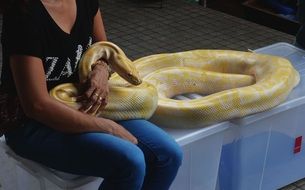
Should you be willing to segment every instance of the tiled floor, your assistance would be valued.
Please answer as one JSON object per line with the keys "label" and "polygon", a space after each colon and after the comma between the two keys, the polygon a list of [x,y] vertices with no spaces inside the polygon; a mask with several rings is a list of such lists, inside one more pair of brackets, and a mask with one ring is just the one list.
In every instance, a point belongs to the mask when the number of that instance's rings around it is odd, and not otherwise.
{"label": "tiled floor", "polygon": [[[150,0],[152,2],[147,2],[148,0],[100,0],[101,8],[109,41],[114,42],[120,46],[131,59],[136,59],[147,55],[166,52],[173,52],[184,51],[194,49],[227,49],[247,51],[249,49],[255,49],[278,42],[285,42],[292,43],[295,37],[272,29],[249,22],[211,9],[202,7],[195,3],[191,3],[181,0],[163,0],[163,8],[159,8],[161,1]],[[302,180],[281,189],[284,190],[296,190],[305,189],[305,181]],[[0,30],[2,27],[1,22],[2,18],[0,15]],[[0,55],[0,63],[2,62]]]}
{"label": "tiled floor", "polygon": [[[194,49],[228,49],[241,50],[254,49],[277,42],[292,42],[294,38],[290,35],[262,26],[219,12],[200,6],[195,3],[188,3],[182,0],[164,0],[165,4],[163,8],[142,8],[153,4],[145,5],[145,0],[141,0],[141,4],[134,2],[137,0],[101,0],[101,7],[109,40],[119,44],[131,58],[138,58],[147,55],[165,52],[173,52]],[[156,7],[160,2],[155,2]]]}

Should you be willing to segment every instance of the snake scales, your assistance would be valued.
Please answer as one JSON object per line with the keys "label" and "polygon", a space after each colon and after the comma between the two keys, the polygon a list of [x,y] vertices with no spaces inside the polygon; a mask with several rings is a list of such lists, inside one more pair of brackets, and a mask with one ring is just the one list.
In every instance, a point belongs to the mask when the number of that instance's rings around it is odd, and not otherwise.
{"label": "snake scales", "polygon": [[[274,56],[245,52],[226,50],[195,50],[177,53],[151,55],[131,62],[120,48],[109,42],[98,42],[90,47],[83,56],[80,63],[80,78],[83,79],[88,76],[92,64],[101,57],[107,60],[116,73],[110,78],[110,86],[109,103],[105,109],[99,111],[96,115],[116,120],[138,118],[150,119],[154,122],[164,127],[187,128],[194,128],[233,118],[240,117],[267,110],[283,102],[292,90],[299,82],[300,76],[287,59]],[[62,84],[50,91],[50,95],[58,100],[76,108],[80,106],[74,101],[78,89],[72,84]],[[196,93],[203,94],[202,98],[190,100],[173,100],[173,96],[186,93]],[[139,78],[143,80],[140,85]],[[130,83],[139,85],[131,85]]]}

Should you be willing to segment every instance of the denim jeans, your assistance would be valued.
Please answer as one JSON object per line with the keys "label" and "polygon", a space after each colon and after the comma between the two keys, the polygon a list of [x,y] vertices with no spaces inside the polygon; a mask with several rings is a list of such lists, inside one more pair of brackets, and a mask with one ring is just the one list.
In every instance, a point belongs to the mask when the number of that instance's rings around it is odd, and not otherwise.
{"label": "denim jeans", "polygon": [[7,143],[15,152],[21,156],[61,171],[81,175],[95,176],[105,178],[99,188],[103,190],[168,190],[177,173],[179,167],[182,161],[182,151],[175,141],[166,133],[161,129],[153,124],[145,120],[128,120],[118,122],[135,136],[138,140],[138,145],[135,145],[130,142],[109,134],[104,133],[92,132],[77,134],[66,134],[56,131],[37,122],[32,120],[27,123],[21,128],[6,134]]}

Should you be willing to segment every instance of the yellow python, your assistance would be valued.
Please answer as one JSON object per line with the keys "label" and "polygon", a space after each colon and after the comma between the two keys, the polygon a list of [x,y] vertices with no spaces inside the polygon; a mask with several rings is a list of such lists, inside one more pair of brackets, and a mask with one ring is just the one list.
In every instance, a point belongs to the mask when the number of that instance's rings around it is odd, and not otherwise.
{"label": "yellow python", "polygon": [[[130,83],[122,83],[110,84],[109,101],[106,108],[97,112],[97,116],[108,118],[114,120],[124,120],[132,118],[140,118],[147,119],[151,117],[157,106],[157,93],[154,86],[140,80],[138,73],[131,61],[126,56],[120,48],[114,44],[109,42],[99,42],[94,44],[85,52],[80,61],[79,68],[79,75],[80,81],[85,81],[90,73],[92,64],[96,63],[96,61],[102,58],[106,60],[113,71]],[[76,84],[68,83],[64,83],[53,88],[50,92],[50,96],[76,109],[80,108],[80,104],[76,101],[79,91]]]}
{"label": "yellow python", "polygon": [[[254,113],[264,111],[277,105],[284,101],[290,92],[299,82],[300,78],[298,73],[293,67],[288,60],[278,57],[247,52],[224,50],[195,50],[185,52],[153,55],[141,58],[131,63],[129,61],[126,65],[133,64],[144,82],[136,87],[144,91],[129,95],[134,90],[129,90],[135,87],[122,80],[123,75],[118,72],[110,80],[111,87],[110,93],[115,86],[120,86],[119,93],[114,94],[110,94],[109,106],[104,110],[100,110],[98,115],[114,119],[121,118],[114,115],[124,115],[125,119],[132,118],[144,118],[140,115],[135,114],[128,116],[128,112],[120,111],[124,107],[125,97],[132,97],[139,93],[149,93],[150,98],[143,99],[140,107],[132,98],[125,101],[127,102],[132,101],[132,105],[128,109],[134,110],[139,109],[151,109],[145,118],[151,117],[153,122],[165,127],[180,128],[191,128],[202,127],[217,122],[233,118],[240,117]],[[185,93],[198,93],[204,95],[202,98],[191,100],[175,100],[170,98],[176,95]],[[62,101],[75,106],[75,102],[69,102],[65,100],[66,95],[59,98],[59,94],[51,93],[51,95]],[[89,65],[99,58],[96,58],[92,62],[82,58],[80,65]],[[112,54],[118,54],[122,56],[122,61],[117,64],[124,64],[125,54],[120,50]],[[111,103],[115,105],[113,111],[108,113],[107,109],[111,107]],[[106,49],[114,47],[118,48],[111,44]],[[121,69],[120,71],[127,72],[128,70]],[[157,107],[153,105],[158,102]],[[99,46],[103,46],[102,42]],[[124,79],[128,81],[128,77]],[[122,94],[126,95],[124,98]],[[153,106],[146,106],[148,104]]]}

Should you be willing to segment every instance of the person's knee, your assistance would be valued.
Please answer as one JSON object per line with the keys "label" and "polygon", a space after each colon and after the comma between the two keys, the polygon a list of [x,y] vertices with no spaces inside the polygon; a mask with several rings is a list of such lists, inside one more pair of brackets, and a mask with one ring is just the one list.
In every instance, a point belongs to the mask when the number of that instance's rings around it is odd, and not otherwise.
{"label": "person's knee", "polygon": [[134,147],[125,147],[124,151],[121,151],[119,155],[116,155],[116,158],[112,158],[117,160],[114,166],[116,169],[113,174],[109,177],[105,179],[100,187],[100,189],[141,189],[142,186],[144,182],[146,166],[144,157],[143,152],[136,146],[132,146]]}
{"label": "person's knee", "polygon": [[144,178],[145,174],[146,167],[144,155],[142,151],[137,147],[136,146],[133,150],[127,151],[122,156],[120,160],[121,160],[122,167],[126,170],[128,171],[126,172],[133,176],[142,177]]}
{"label": "person's knee", "polygon": [[175,163],[175,165],[180,166],[182,162],[183,157],[183,153],[181,147],[177,145],[178,146],[171,147],[170,152],[169,150],[169,155],[171,158],[173,163]]}
{"label": "person's knee", "polygon": [[159,157],[159,161],[163,162],[163,164],[168,164],[174,167],[179,167],[181,165],[183,157],[183,153],[182,150],[179,145],[178,145],[175,144],[170,146],[164,147],[164,152],[163,156]]}

